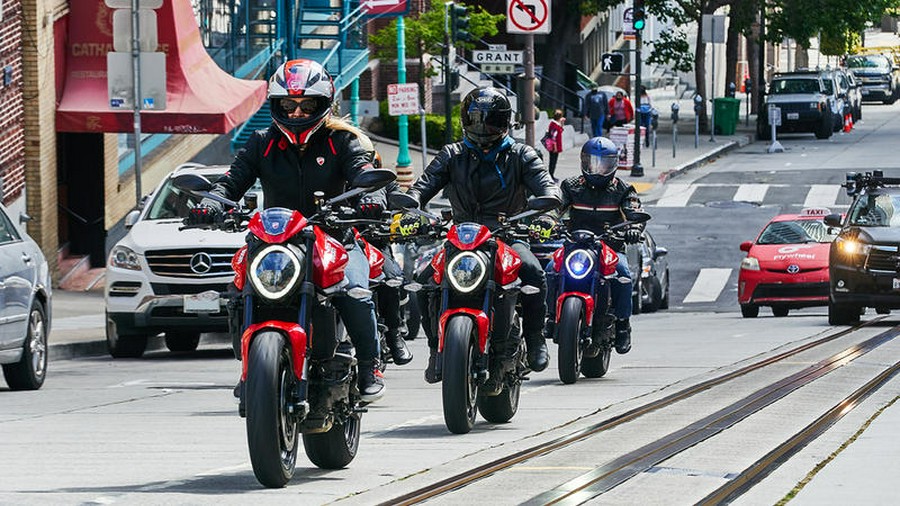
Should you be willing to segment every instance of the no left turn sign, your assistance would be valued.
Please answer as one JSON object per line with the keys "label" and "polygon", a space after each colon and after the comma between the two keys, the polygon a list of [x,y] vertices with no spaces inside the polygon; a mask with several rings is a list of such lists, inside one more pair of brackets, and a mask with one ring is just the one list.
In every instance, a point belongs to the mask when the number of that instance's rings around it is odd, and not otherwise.
{"label": "no left turn sign", "polygon": [[547,34],[551,32],[550,9],[550,0],[507,0],[507,33],[516,34]]}

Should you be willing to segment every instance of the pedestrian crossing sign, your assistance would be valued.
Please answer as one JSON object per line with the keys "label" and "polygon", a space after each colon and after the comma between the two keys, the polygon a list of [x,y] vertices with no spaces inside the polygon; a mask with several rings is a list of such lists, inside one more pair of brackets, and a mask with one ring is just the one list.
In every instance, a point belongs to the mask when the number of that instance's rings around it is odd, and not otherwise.
{"label": "pedestrian crossing sign", "polygon": [[607,73],[621,73],[624,68],[624,55],[621,53],[613,52],[611,53],[603,53],[601,59],[601,71]]}

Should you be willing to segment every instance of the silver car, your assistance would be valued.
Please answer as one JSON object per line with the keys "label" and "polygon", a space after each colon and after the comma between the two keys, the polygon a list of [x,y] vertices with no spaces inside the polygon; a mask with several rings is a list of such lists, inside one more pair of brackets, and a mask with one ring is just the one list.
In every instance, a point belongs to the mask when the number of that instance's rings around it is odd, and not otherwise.
{"label": "silver car", "polygon": [[[43,385],[47,373],[48,351],[48,335],[50,330],[51,298],[52,290],[48,264],[38,245],[31,239],[20,225],[11,220],[7,209],[0,204],[0,361],[7,384],[11,390],[37,390]],[[28,218],[23,215],[20,221],[24,221]]]}

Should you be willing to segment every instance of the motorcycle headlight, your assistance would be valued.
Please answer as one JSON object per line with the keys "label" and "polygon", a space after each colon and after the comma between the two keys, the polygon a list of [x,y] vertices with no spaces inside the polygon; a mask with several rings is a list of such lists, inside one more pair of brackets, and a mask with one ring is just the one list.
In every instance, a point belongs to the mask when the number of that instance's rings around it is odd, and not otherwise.
{"label": "motorcycle headlight", "polygon": [[486,277],[487,273],[487,267],[485,261],[479,256],[473,252],[464,252],[453,257],[447,265],[448,280],[454,289],[462,293],[469,293],[476,289]]}
{"label": "motorcycle headlight", "polygon": [[760,266],[758,260],[754,257],[749,256],[742,259],[741,263],[740,268],[744,270],[752,270],[756,271],[760,270]]}
{"label": "motorcycle headlight", "polygon": [[112,250],[110,254],[108,263],[110,267],[116,267],[124,269],[139,271],[142,270],[140,262],[140,255],[129,248],[121,245],[117,245]]}
{"label": "motorcycle headlight", "polygon": [[565,263],[568,272],[574,279],[581,279],[587,276],[592,270],[594,262],[590,254],[586,251],[582,249],[578,249],[571,252],[567,257]]}
{"label": "motorcycle headlight", "polygon": [[279,245],[273,245],[268,247],[254,258],[251,264],[249,273],[252,285],[261,296],[271,300],[277,300],[291,292],[298,283],[303,269],[303,260],[286,247]]}

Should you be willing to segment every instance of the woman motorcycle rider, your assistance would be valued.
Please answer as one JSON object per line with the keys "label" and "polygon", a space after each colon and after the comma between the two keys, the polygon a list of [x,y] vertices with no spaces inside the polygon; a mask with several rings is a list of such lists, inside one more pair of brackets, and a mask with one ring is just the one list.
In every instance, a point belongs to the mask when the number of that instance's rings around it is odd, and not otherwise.
{"label": "woman motorcycle rider", "polygon": [[[256,131],[237,154],[228,172],[218,179],[212,192],[232,200],[239,200],[258,178],[263,188],[265,207],[281,207],[297,210],[308,217],[317,211],[314,192],[321,191],[328,197],[340,194],[359,173],[372,167],[372,155],[360,142],[365,135],[348,123],[331,116],[335,90],[331,77],[319,63],[304,59],[295,59],[282,64],[269,79],[268,96],[273,122],[268,128]],[[334,301],[355,348],[359,366],[359,388],[362,400],[372,403],[383,396],[385,389],[383,380],[376,366],[379,355],[375,310],[371,298],[338,297]],[[350,287],[368,288],[369,272],[367,258],[355,241],[336,233],[347,249],[350,259],[344,272]],[[189,215],[189,221],[200,223],[215,221],[223,211],[222,204],[205,198]],[[384,208],[383,193],[370,195],[369,201]]]}
{"label": "woman motorcycle rider", "polygon": [[[581,176],[574,176],[561,182],[563,204],[558,211],[558,217],[568,212],[571,221],[570,230],[588,230],[599,235],[609,226],[631,219],[634,211],[643,211],[636,191],[633,186],[615,177],[619,159],[619,149],[609,138],[595,137],[586,141],[581,150]],[[640,241],[643,228],[642,224],[629,227],[625,230],[624,241],[612,237],[604,242],[618,253],[619,260],[611,289],[616,322],[615,347],[618,354],[624,354],[631,350],[631,337],[630,318],[632,310],[632,281],[625,252],[625,243],[634,244]],[[553,218],[543,216],[534,220],[530,227],[532,237],[545,238],[551,235],[556,222]],[[558,279],[550,263],[548,267],[548,291],[554,298]],[[547,335],[551,338],[555,322],[555,304],[549,304],[550,312],[547,322]]]}
{"label": "woman motorcycle rider", "polygon": [[[508,134],[511,117],[510,103],[504,94],[492,87],[480,87],[470,92],[461,103],[461,118],[464,140],[443,147],[408,192],[423,206],[447,186],[454,222],[476,222],[495,229],[500,214],[511,216],[526,209],[528,195],[560,197],[560,192],[535,150],[529,146],[515,141]],[[529,367],[536,372],[547,368],[549,357],[543,335],[544,317],[546,313],[546,279],[538,261],[525,243],[515,242],[511,246],[521,256],[522,264],[519,273],[523,284],[537,287],[540,293],[521,296],[523,312],[523,333],[527,346]],[[422,309],[422,321],[430,349],[429,365],[425,372],[426,381],[430,383],[440,381],[442,368],[437,362],[437,339],[430,310]],[[430,266],[417,276],[417,281],[424,285],[431,277],[433,271]],[[419,291],[420,308],[429,308],[426,291]]]}

